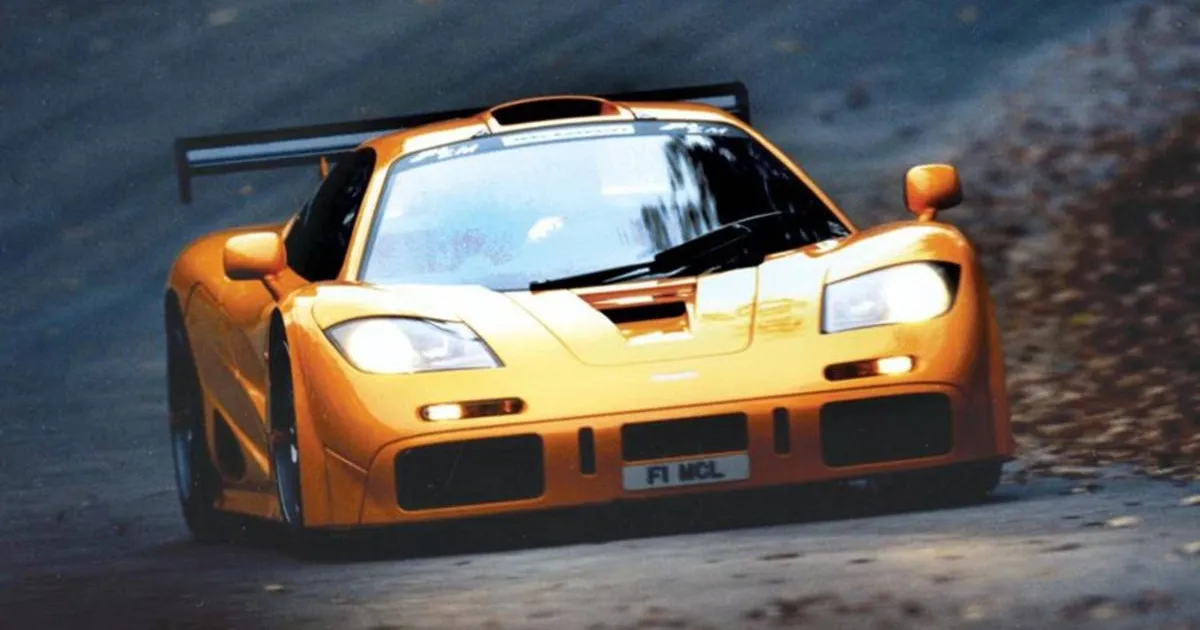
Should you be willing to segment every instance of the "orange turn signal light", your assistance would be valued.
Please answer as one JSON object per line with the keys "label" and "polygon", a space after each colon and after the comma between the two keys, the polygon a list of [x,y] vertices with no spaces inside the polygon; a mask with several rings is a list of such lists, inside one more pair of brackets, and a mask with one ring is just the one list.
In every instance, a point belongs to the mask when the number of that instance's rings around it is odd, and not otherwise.
{"label": "orange turn signal light", "polygon": [[825,377],[831,381],[835,381],[883,375],[897,375],[911,372],[915,364],[913,357],[909,356],[894,356],[875,359],[830,365],[825,368]]}
{"label": "orange turn signal light", "polygon": [[518,398],[497,399],[447,403],[442,403],[427,405],[420,408],[420,414],[423,419],[430,421],[449,421],[473,418],[517,414],[524,410],[525,406],[524,402]]}

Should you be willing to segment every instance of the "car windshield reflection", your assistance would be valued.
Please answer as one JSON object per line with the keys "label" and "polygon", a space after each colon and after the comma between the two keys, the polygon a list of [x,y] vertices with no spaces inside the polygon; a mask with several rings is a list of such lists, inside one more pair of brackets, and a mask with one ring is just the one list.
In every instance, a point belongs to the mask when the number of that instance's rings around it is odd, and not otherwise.
{"label": "car windshield reflection", "polygon": [[736,127],[721,124],[645,123],[579,125],[483,138],[406,156],[391,167],[361,279],[375,283],[477,284],[500,290],[526,288],[533,282],[651,260],[659,252],[698,238],[727,224],[765,213],[779,213],[781,220],[756,238],[766,254],[845,235],[849,232],[814,192],[767,150]]}

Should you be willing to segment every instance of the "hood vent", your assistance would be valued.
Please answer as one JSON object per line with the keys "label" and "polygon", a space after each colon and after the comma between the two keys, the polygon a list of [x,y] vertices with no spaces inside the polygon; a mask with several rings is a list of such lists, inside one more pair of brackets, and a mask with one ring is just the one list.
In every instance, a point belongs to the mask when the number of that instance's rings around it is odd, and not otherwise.
{"label": "hood vent", "polygon": [[686,302],[673,302],[600,310],[604,315],[615,324],[619,325],[629,323],[678,318],[687,316]]}

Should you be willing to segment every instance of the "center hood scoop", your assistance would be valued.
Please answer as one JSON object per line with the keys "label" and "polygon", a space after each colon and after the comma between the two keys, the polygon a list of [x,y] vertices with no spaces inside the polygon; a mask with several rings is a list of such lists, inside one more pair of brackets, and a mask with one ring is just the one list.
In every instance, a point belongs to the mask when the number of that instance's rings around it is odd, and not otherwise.
{"label": "center hood scoop", "polygon": [[680,323],[686,329],[689,323],[689,303],[684,301],[670,301],[659,303],[653,303],[605,309],[600,310],[611,321],[621,327],[628,324],[651,323],[662,323],[668,321]]}
{"label": "center hood scoop", "polygon": [[727,354],[743,351],[750,343],[757,284],[757,268],[744,268],[727,272],[682,280],[657,281],[582,289],[508,294],[510,298],[547,328],[572,353],[586,364],[609,366]]}

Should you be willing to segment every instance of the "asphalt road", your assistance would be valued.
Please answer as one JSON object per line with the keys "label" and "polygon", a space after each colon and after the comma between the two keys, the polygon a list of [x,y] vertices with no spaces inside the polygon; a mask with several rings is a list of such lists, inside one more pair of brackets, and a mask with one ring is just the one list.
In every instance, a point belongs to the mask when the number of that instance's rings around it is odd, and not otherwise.
{"label": "asphalt road", "polygon": [[[591,627],[767,627],[779,621],[849,627],[991,625],[1040,627],[1087,621],[1130,627],[1200,622],[1200,560],[1177,551],[1200,534],[1200,510],[1176,505],[1191,489],[1133,479],[1108,481],[1095,494],[1063,495],[1063,481],[1004,486],[998,502],[964,509],[864,516],[871,500],[835,495],[664,507],[656,512],[590,514],[412,534],[423,554],[414,557],[379,541],[356,545],[350,559],[296,559],[257,534],[241,544],[205,549],[188,543],[175,505],[164,421],[160,299],[168,262],[186,241],[217,227],[281,216],[292,210],[316,181],[310,172],[285,172],[198,181],[196,204],[182,207],[175,195],[169,144],[174,137],[471,106],[537,93],[642,89],[741,78],[751,89],[757,124],[844,200],[867,188],[891,189],[909,162],[936,158],[948,141],[946,123],[986,117],[973,100],[1012,81],[1049,46],[1086,35],[1135,1],[985,2],[762,2],[753,11],[718,2],[509,4],[505,12],[462,1],[324,3],[269,0],[254,3],[7,1],[0,9],[0,328],[0,627]],[[1128,512],[1145,520],[1121,530],[1087,526]]]}
{"label": "asphalt road", "polygon": [[[0,591],[0,606],[10,627],[467,628],[766,628],[783,626],[864,628],[1025,627],[1195,628],[1199,623],[1200,559],[1185,547],[1200,537],[1200,507],[1180,505],[1196,489],[1130,479],[1106,479],[1080,484],[1058,480],[1006,486],[988,504],[952,509],[882,512],[866,491],[826,489],[717,498],[474,523],[430,530],[396,530],[336,547],[337,556],[296,557],[271,541],[273,530],[251,532],[235,544],[203,548],[182,540],[163,506],[170,497],[164,492],[114,502],[72,506],[52,519],[26,515],[27,541],[65,541],[57,553],[25,558],[27,567]],[[116,514],[139,514],[131,523],[115,519]]]}

